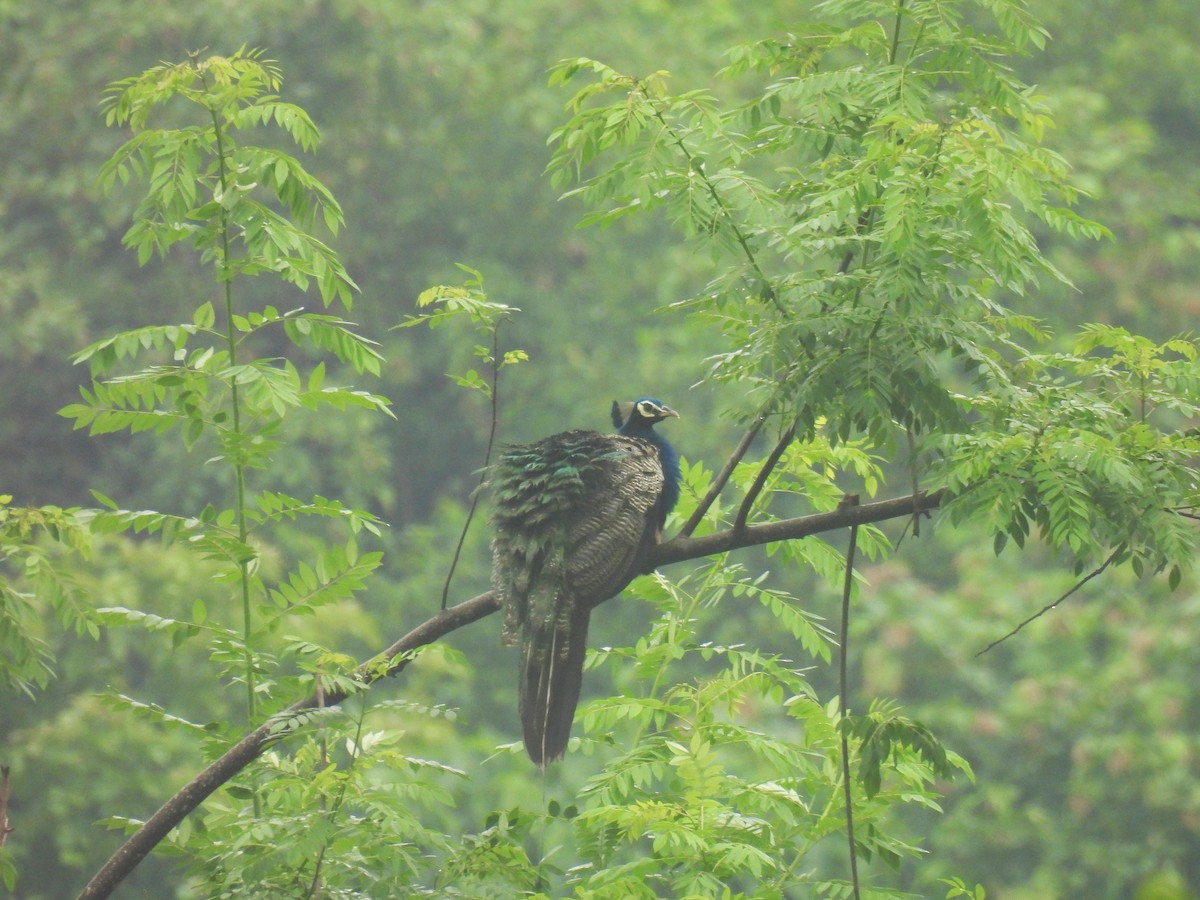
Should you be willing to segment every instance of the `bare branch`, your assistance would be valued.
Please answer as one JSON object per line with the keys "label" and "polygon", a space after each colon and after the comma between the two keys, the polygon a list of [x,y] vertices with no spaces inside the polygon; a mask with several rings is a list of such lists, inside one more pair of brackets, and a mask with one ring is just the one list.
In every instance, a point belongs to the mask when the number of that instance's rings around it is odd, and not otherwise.
{"label": "bare branch", "polygon": [[0,769],[0,848],[5,844],[7,836],[13,829],[10,825],[8,817],[8,809],[10,785],[10,767],[4,764]]}
{"label": "bare branch", "polygon": [[744,529],[751,509],[765,484],[767,479],[794,438],[795,430],[794,426],[787,428],[760,469],[749,489],[740,506],[733,525],[733,531],[740,531]]}
{"label": "bare branch", "polygon": [[[913,429],[910,425],[906,430],[908,449],[908,464],[910,471],[912,489],[915,497],[919,490],[919,468],[917,464],[917,457],[916,440]],[[919,510],[914,509],[912,521],[912,533],[914,538],[920,538],[920,520],[921,514]]]}
{"label": "bare branch", "polygon": [[725,486],[737,465],[745,455],[754,439],[768,418],[765,411],[757,416],[753,424],[742,438],[714,480],[710,488],[679,532],[681,537],[690,537]]}
{"label": "bare branch", "polygon": [[[853,811],[849,734],[846,721],[850,712],[848,684],[849,632],[850,611],[858,531],[858,525],[853,525],[850,529],[843,586],[839,635],[839,668],[840,760],[842,773],[849,866],[854,900],[860,900],[860,888]],[[858,495],[848,495],[844,502],[848,505],[858,504]]]}
{"label": "bare branch", "polygon": [[[80,893],[79,900],[99,900],[107,897],[178,824],[216,790],[252,762],[269,743],[289,734],[288,721],[297,714],[317,707],[321,701],[315,695],[294,704],[256,728],[180,790],[131,835]],[[843,506],[833,511],[719,532],[695,538],[681,536],[652,549],[649,562],[652,567],[690,560],[739,548],[806,537],[822,532],[912,515],[914,510],[930,510],[939,506],[946,495],[941,491],[856,506]],[[412,652],[458,629],[498,611],[499,603],[490,591],[439,612],[359,667],[358,676],[363,686],[397,673],[409,663]],[[332,707],[348,697],[347,691],[325,690],[323,705]]]}
{"label": "bare branch", "polygon": [[1083,587],[1090,581],[1103,573],[1117,558],[1125,550],[1125,544],[1120,544],[1102,564],[1078,581],[1067,591],[1055,600],[1024,620],[1004,635],[990,643],[974,655],[981,656],[1009,638],[1014,636],[1026,626],[1055,608]]}
{"label": "bare branch", "polygon": [[945,501],[947,494],[943,489],[933,492],[907,496],[855,506],[843,506],[831,511],[748,526],[739,531],[728,530],[692,538],[679,537],[653,548],[649,556],[650,565],[656,567],[742,548],[801,538],[854,525],[869,524],[913,515],[914,510],[922,512],[935,509]]}
{"label": "bare branch", "polygon": [[454,551],[443,588],[440,609],[447,610],[449,593],[456,568],[479,502],[483,486],[486,482],[494,448],[499,419],[499,390],[500,372],[502,367],[499,340],[499,327],[503,319],[496,321],[492,329],[491,366],[491,381],[488,393],[490,404],[490,427],[478,487],[472,494],[468,511]]}

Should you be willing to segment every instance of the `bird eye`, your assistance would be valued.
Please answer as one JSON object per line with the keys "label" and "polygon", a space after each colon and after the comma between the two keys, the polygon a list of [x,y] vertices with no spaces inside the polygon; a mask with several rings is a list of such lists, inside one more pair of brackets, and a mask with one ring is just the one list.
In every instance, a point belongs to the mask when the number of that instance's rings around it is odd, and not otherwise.
{"label": "bird eye", "polygon": [[650,418],[655,417],[657,410],[654,404],[648,401],[643,401],[638,404],[638,411],[643,417]]}

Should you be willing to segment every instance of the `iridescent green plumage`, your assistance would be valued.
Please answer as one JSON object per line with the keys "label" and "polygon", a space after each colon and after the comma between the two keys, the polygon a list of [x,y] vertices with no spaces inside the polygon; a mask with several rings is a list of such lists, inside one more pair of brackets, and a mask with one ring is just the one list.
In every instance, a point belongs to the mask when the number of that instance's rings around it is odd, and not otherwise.
{"label": "iridescent green plumage", "polygon": [[493,587],[504,609],[506,642],[520,645],[520,709],[526,748],[533,761],[542,766],[564,754],[580,689],[589,615],[593,607],[617,594],[644,569],[646,550],[657,540],[664,476],[658,448],[641,438],[576,430],[557,434],[538,442],[506,449],[489,476],[493,495]]}

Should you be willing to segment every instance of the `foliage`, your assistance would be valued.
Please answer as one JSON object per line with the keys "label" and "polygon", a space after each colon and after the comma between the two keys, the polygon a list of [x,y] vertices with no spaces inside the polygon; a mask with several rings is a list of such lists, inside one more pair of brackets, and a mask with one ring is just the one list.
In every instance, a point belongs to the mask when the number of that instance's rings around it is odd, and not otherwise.
{"label": "foliage", "polygon": [[450,803],[450,796],[441,781],[465,775],[431,760],[414,757],[402,751],[402,722],[445,714],[444,710],[409,704],[378,704],[368,710],[364,704],[352,702],[349,709],[325,708],[294,730],[288,744],[269,751],[262,757],[257,793],[262,799],[259,812],[250,813],[248,790],[231,789],[213,802],[194,832],[186,828],[174,838],[172,850],[185,855],[192,873],[193,889],[205,897],[311,896],[326,890],[361,896],[408,893],[407,888],[422,875],[428,854],[444,852],[446,837],[422,823],[429,806]]}
{"label": "foliage", "polygon": [[1034,525],[1047,543],[1075,561],[1076,572],[1110,554],[1112,563],[1129,562],[1136,574],[1170,569],[1170,586],[1179,586],[1182,569],[1194,555],[1196,535],[1190,521],[1199,499],[1194,478],[1194,460],[1200,445],[1196,431],[1178,427],[1200,415],[1200,375],[1195,342],[1176,338],[1161,345],[1111,326],[1086,325],[1070,353],[1027,354],[1016,367],[1018,374],[998,398],[978,397],[973,404],[990,427],[951,437],[943,443],[948,465],[941,479],[959,498],[947,511],[953,522],[978,516],[994,533],[997,553],[1010,538],[1022,546]]}
{"label": "foliage", "polygon": [[476,345],[472,354],[491,370],[491,379],[485,379],[474,367],[461,374],[449,374],[456,385],[479,392],[490,401],[494,402],[500,369],[529,359],[528,354],[518,348],[499,352],[498,335],[500,324],[520,310],[502,303],[488,300],[481,273],[459,263],[459,268],[469,276],[463,286],[438,285],[425,290],[417,298],[417,308],[438,307],[432,312],[410,317],[399,327],[426,325],[432,330],[456,318],[465,317],[481,332],[489,338],[491,346]]}
{"label": "foliage", "polygon": [[[947,359],[975,369],[988,388],[1002,376],[996,357],[1021,324],[993,296],[996,288],[1020,295],[1040,276],[1055,275],[1012,206],[1059,223],[1065,214],[1050,200],[1074,198],[1062,161],[1033,144],[1046,125],[1045,113],[998,61],[1038,32],[1014,25],[1008,40],[962,36],[933,4],[899,5],[894,20],[870,21],[848,29],[822,28],[736,50],[727,76],[766,70],[774,79],[751,101],[724,112],[705,92],[667,95],[661,77],[635,79],[588,60],[564,61],[554,75],[564,81],[590,69],[598,81],[579,90],[570,104],[575,116],[553,136],[558,148],[549,168],[560,180],[572,171],[587,172],[605,150],[627,144],[620,161],[586,177],[576,192],[587,201],[607,204],[599,220],[659,206],[688,233],[708,237],[737,261],[691,305],[721,322],[733,349],[712,359],[711,379],[752,383],[770,409],[796,418],[806,435],[822,420],[837,438],[864,430],[876,444],[893,441],[896,425],[919,433],[962,429],[964,414],[942,374]],[[620,94],[616,104],[595,105],[600,92]],[[1096,235],[1101,229],[1073,218],[1070,223]],[[948,85],[945,71],[966,72]]]}
{"label": "foliage", "polygon": [[[77,511],[46,507],[32,509],[13,507],[11,495],[0,495],[0,611],[0,690],[17,690],[32,697],[34,689],[45,687],[53,672],[53,654],[46,639],[34,600],[40,598],[48,603],[59,623],[80,633],[98,637],[98,631],[71,570],[71,563],[60,559],[62,549],[86,555],[91,545],[87,530],[77,517]],[[20,585],[28,585],[29,591],[20,589]],[[51,544],[38,539],[44,536]]]}
{"label": "foliage", "polygon": [[[107,125],[128,125],[135,133],[101,169],[101,187],[127,184],[133,175],[150,183],[125,239],[143,265],[155,253],[164,254],[178,241],[189,240],[207,262],[217,263],[225,283],[237,276],[272,272],[303,289],[314,279],[327,306],[335,298],[349,306],[353,284],[331,250],[309,233],[317,214],[335,235],[342,222],[342,211],[327,189],[288,154],[265,147],[240,146],[233,141],[239,131],[275,122],[301,149],[312,151],[319,133],[305,111],[269,93],[278,89],[282,78],[273,63],[261,61],[261,53],[240,51],[232,55],[155,68],[110,85],[104,106]],[[206,120],[193,126],[163,130],[146,128],[151,114],[176,97],[199,105]],[[256,199],[260,186],[270,194],[273,204]],[[230,253],[232,240],[244,246],[241,254]]]}
{"label": "foliage", "polygon": [[[828,639],[793,598],[763,590],[738,567],[718,558],[685,581],[643,580],[637,593],[660,611],[648,634],[634,646],[601,650],[594,662],[632,667],[637,684],[617,697],[594,702],[583,713],[584,726],[600,747],[616,743],[618,753],[583,787],[574,824],[586,864],[577,873],[583,896],[720,896],[731,885],[741,886],[736,896],[763,897],[839,893],[845,879],[827,876],[830,845],[844,842],[845,815],[839,782],[839,727],[854,734],[859,774],[855,788],[860,852],[892,865],[918,851],[887,826],[888,812],[899,803],[935,804],[932,783],[968,767],[925,729],[881,705],[864,717],[843,717],[835,701],[823,704],[796,663],[747,647],[702,640],[703,626],[723,605],[756,599],[815,656],[828,654]],[[874,896],[896,896],[881,888]]]}
{"label": "foliage", "polygon": [[[145,533],[180,545],[210,562],[210,571],[241,603],[240,629],[211,617],[206,601],[196,598],[186,619],[125,607],[104,607],[94,613],[95,623],[110,628],[135,626],[170,638],[173,649],[199,637],[207,641],[215,678],[245,686],[247,721],[259,720],[259,705],[284,687],[317,683],[342,692],[357,689],[344,660],[303,642],[280,645],[279,636],[288,625],[329,605],[351,603],[381,559],[380,552],[360,553],[356,536],[381,534],[377,517],[318,495],[304,501],[277,491],[248,489],[248,472],[274,469],[284,418],[295,410],[364,408],[391,414],[385,397],[327,383],[324,361],[303,377],[293,359],[252,356],[266,333],[279,332],[294,346],[324,352],[360,373],[379,374],[381,357],[375,346],[338,317],[267,305],[260,310],[241,311],[233,288],[248,276],[269,273],[302,289],[314,284],[324,302],[350,304],[352,283],[333,250],[311,233],[317,218],[333,232],[341,225],[341,210],[327,189],[288,153],[237,142],[235,136],[256,126],[277,124],[303,149],[313,149],[318,132],[302,109],[278,100],[279,72],[254,51],[231,55],[160,66],[112,85],[106,106],[109,125],[127,125],[135,132],[101,172],[106,187],[139,175],[149,186],[125,239],[142,263],[186,240],[212,268],[222,303],[202,302],[185,324],[144,327],[97,341],[76,355],[92,369],[92,386],[61,413],[95,435],[118,431],[164,433],[179,427],[186,449],[204,443],[218,453],[208,461],[229,467],[233,489],[227,505],[210,502],[194,514],[125,510],[98,492],[103,508],[74,514],[95,533]],[[244,895],[250,883],[270,893],[279,886],[254,867],[271,867],[269,856],[244,869],[245,854],[277,841],[291,827],[303,828],[308,843],[285,840],[289,885],[299,876],[291,862],[318,846],[311,883],[320,885],[321,872],[352,864],[333,827],[347,792],[357,800],[374,785],[350,780],[350,771],[392,739],[385,733],[365,732],[359,716],[346,760],[330,762],[324,728],[288,756],[273,754],[248,781],[228,789],[232,806],[219,805],[176,842],[206,859],[202,880],[214,891]],[[273,577],[264,562],[271,527],[299,518],[334,520],[350,535]],[[189,729],[203,741],[232,731],[228,711],[216,721],[196,724],[157,705],[119,694],[116,704],[165,728]],[[151,116],[182,100],[200,108],[200,124],[171,128],[150,127]],[[376,791],[370,804],[377,816],[386,808]],[[300,676],[287,674],[283,661],[302,668]],[[129,365],[147,357],[149,365],[130,371]],[[249,807],[257,824],[245,830]]]}
{"label": "foliage", "polygon": [[[235,488],[232,505],[220,510],[210,502],[197,516],[121,511],[109,499],[92,524],[97,532],[128,528],[186,540],[190,549],[224,564],[225,576],[235,582],[243,603],[241,635],[217,628],[213,654],[227,663],[222,674],[245,683],[247,719],[257,719],[258,679],[268,671],[260,637],[283,618],[352,596],[379,561],[379,553],[360,557],[354,540],[322,556],[315,568],[303,564],[273,588],[263,582],[251,536],[255,528],[286,507],[288,514],[341,515],[353,530],[379,531],[372,517],[315,498],[311,504],[267,494],[252,512],[245,479],[249,470],[269,468],[282,419],[289,409],[360,406],[387,412],[387,400],[367,392],[324,386],[325,368],[321,363],[303,380],[291,359],[246,358],[252,339],[262,331],[280,329],[292,343],[330,352],[359,372],[379,372],[379,353],[339,318],[296,311],[282,314],[273,306],[243,314],[236,309],[232,283],[239,278],[269,272],[302,289],[314,281],[326,306],[337,299],[349,306],[352,283],[333,251],[309,232],[318,213],[333,232],[341,223],[341,210],[327,190],[287,153],[235,142],[237,132],[273,121],[305,150],[314,147],[318,131],[301,109],[277,99],[279,72],[254,52],[233,55],[158,67],[111,85],[105,106],[108,125],[127,125],[135,132],[101,171],[102,185],[125,184],[133,174],[145,178],[149,185],[124,240],[142,263],[187,240],[213,268],[223,296],[223,325],[211,301],[198,305],[185,325],[142,328],[99,341],[78,353],[75,362],[90,365],[93,387],[81,390],[83,401],[60,412],[95,435],[119,430],[164,432],[179,426],[189,450],[204,437],[215,439],[219,460],[231,468]],[[178,642],[199,633],[208,613],[198,602],[190,624],[115,609],[116,616],[171,631]],[[200,107],[202,123],[178,128],[150,128],[148,122],[158,108],[180,99]],[[140,370],[120,373],[123,360],[149,353],[160,360]]]}
{"label": "foliage", "polygon": [[489,300],[485,291],[482,273],[458,263],[458,267],[469,276],[463,286],[438,285],[425,290],[417,298],[417,308],[437,307],[433,312],[410,317],[398,327],[404,328],[425,325],[432,331],[451,320],[465,318],[487,338],[487,344],[475,344],[473,355],[486,367],[486,378],[474,367],[461,374],[449,374],[457,386],[476,392],[488,401],[490,408],[490,425],[477,488],[472,497],[447,573],[442,592],[441,607],[447,608],[450,590],[464,544],[467,540],[492,458],[499,421],[501,372],[506,368],[528,360],[528,354],[519,348],[501,351],[500,326],[520,310],[502,303]]}
{"label": "foliage", "polygon": [[906,446],[912,481],[951,490],[951,520],[985,519],[1000,549],[1010,536],[1021,543],[1034,525],[1081,568],[1106,557],[1155,572],[1170,567],[1174,584],[1196,548],[1195,434],[1178,427],[1198,414],[1196,344],[1180,337],[1162,345],[1101,324],[1084,326],[1072,354],[1035,352],[1026,343],[1048,340],[1042,324],[1011,307],[1044,278],[1065,278],[1039,250],[1027,223],[1031,217],[1072,236],[1103,237],[1108,231],[1065,207],[1079,197],[1062,158],[1037,144],[1050,122],[1045,108],[1012,73],[1004,60],[1045,38],[1018,2],[986,4],[1001,33],[983,36],[960,25],[968,4],[915,3],[822,5],[826,13],[856,12],[863,20],[843,28],[820,24],[732,51],[727,77],[763,72],[771,79],[756,97],[726,110],[704,91],[669,94],[663,72],[638,79],[588,59],[565,60],[554,69],[554,82],[593,76],[570,100],[571,119],[554,133],[550,172],[557,181],[581,180],[571,193],[601,208],[588,220],[607,223],[639,210],[661,208],[685,233],[702,238],[732,263],[702,294],[682,306],[721,324],[730,348],[712,358],[708,381],[746,384],[763,409],[810,439],[821,433],[834,443],[862,434],[867,452],[889,455]]}
{"label": "foliage", "polygon": [[[885,561],[896,535],[861,529],[872,556],[856,606],[850,716],[815,698],[831,694],[827,667],[795,668],[830,658],[819,610],[845,570],[834,544],[812,538],[775,547],[771,577],[721,561],[678,581],[642,581],[638,598],[597,614],[602,647],[590,676],[620,691],[585,708],[579,751],[537,786],[511,754],[486,755],[511,735],[511,681],[489,635],[456,634],[464,653],[427,654],[403,676],[406,700],[317,712],[175,837],[192,870],[184,893],[350,891],[473,895],[685,889],[727,864],[727,895],[784,892],[789,864],[833,896],[848,896],[831,757],[839,723],[853,735],[860,845],[902,868],[869,868],[868,879],[936,897],[1028,894],[1106,896],[1196,885],[1189,789],[1191,581],[1195,391],[1194,344],[1089,324],[1073,339],[1052,336],[1060,318],[1143,323],[1153,335],[1189,327],[1194,243],[1186,81],[1194,17],[1161,3],[1155,15],[1063,4],[1050,52],[1025,61],[1010,51],[1042,46],[1044,34],[1016,3],[825,2],[820,23],[732,51],[726,77],[708,91],[671,93],[667,76],[626,77],[619,70],[670,66],[686,83],[713,40],[750,34],[777,9],[714,3],[563,19],[560,8],[527,0],[397,11],[373,0],[298,8],[257,0],[236,9],[11,11],[1,130],[21,176],[4,187],[0,348],[14,361],[2,425],[34,449],[17,486],[97,482],[131,509],[98,494],[99,511],[3,507],[33,528],[4,533],[6,611],[19,618],[21,684],[39,704],[5,704],[5,754],[22,768],[15,846],[23,891],[54,897],[76,888],[100,844],[83,823],[149,808],[240,732],[218,680],[254,681],[260,711],[321,685],[354,688],[347,657],[321,646],[378,647],[411,612],[429,609],[463,516],[455,501],[479,462],[486,424],[471,405],[498,353],[450,328],[380,337],[398,297],[439,279],[451,259],[478,260],[497,296],[520,296],[524,345],[541,361],[506,381],[507,418],[528,437],[560,427],[562,411],[650,381],[666,397],[710,371],[685,408],[691,491],[701,495],[714,477],[700,462],[728,444],[715,412],[723,396],[740,419],[768,409],[776,438],[801,425],[752,503],[753,521],[836,508],[846,492],[951,486],[956,539],[922,530],[921,560]],[[95,84],[164,56],[195,33],[217,46],[266,42],[286,58],[309,112],[279,101],[278,74],[252,53],[165,66],[120,115],[149,117],[105,172],[112,185],[151,179],[130,239],[147,268],[127,273],[106,238],[131,209],[90,196],[92,159],[109,152],[85,114]],[[576,171],[607,232],[575,237],[526,172],[553,115],[540,73],[546,55],[580,47],[620,63],[564,62],[556,77],[598,76],[554,145],[560,186]],[[348,308],[352,287],[326,239],[333,195],[278,147],[315,137],[314,118],[333,139],[320,170],[355,222],[348,251],[365,289],[353,323],[282,300],[270,272]],[[38,348],[80,344],[95,377],[69,414],[99,444],[38,440],[26,411],[55,393]],[[1065,562],[1079,572],[1112,560],[1106,579],[979,663],[970,654],[1072,584],[1042,573]],[[333,411],[387,408],[376,393],[329,387],[353,368],[405,399],[399,435]],[[163,297],[194,296],[199,279],[186,257],[154,258],[181,244],[194,248],[238,297],[168,313]],[[971,760],[981,785],[947,784],[930,733]],[[689,292],[712,269],[700,244],[728,268],[656,326],[641,310]],[[391,540],[369,509],[406,524],[391,569],[357,545]],[[690,248],[671,250],[643,209],[659,207],[694,238]],[[783,759],[800,797],[831,799],[812,816],[770,786]],[[484,583],[481,538],[470,534],[459,583]],[[1079,214],[1105,219],[1124,240],[1087,247],[1070,239],[1104,234]],[[774,847],[819,819],[831,831],[809,846]],[[175,432],[216,463],[202,469],[182,464]],[[728,525],[740,505],[724,497],[700,528]],[[730,486],[752,491],[763,462],[740,464]],[[1174,598],[1133,578],[1134,569],[1180,586]],[[60,554],[97,541],[86,573]],[[151,895],[173,880],[164,864],[137,888]],[[992,561],[965,543],[1023,546]],[[1078,196],[1053,145],[1080,164]],[[909,836],[929,833],[930,857],[918,863]],[[54,633],[55,617],[89,637]],[[463,703],[459,725],[438,703]],[[1048,88],[1041,100],[1013,72]],[[237,503],[237,466],[251,482]],[[130,757],[151,763],[125,778]],[[86,696],[110,683],[103,706]]]}
{"label": "foliage", "polygon": [[[680,305],[720,324],[730,348],[712,357],[708,382],[749,385],[755,405],[741,412],[776,416],[786,444],[793,430],[808,441],[859,442],[867,454],[894,457],[902,447],[913,487],[948,489],[948,520],[962,526],[979,522],[993,534],[997,553],[1010,538],[1023,545],[1033,529],[1079,571],[1128,562],[1135,573],[1167,571],[1173,588],[1195,554],[1198,493],[1195,479],[1196,345],[1183,337],[1160,344],[1107,325],[1085,325],[1069,352],[1037,350],[1052,339],[1047,326],[1021,309],[1041,281],[1067,279],[1038,248],[1030,222],[1076,237],[1109,237],[1107,230],[1069,209],[1079,197],[1061,157],[1039,145],[1050,122],[1046,110],[1008,68],[1007,59],[1045,36],[1016,3],[981,4],[996,16],[999,36],[961,29],[966,4],[913,4],[821,4],[825,13],[862,13],[849,27],[820,24],[733,51],[727,76],[764,72],[770,80],[750,101],[728,106],[706,91],[670,93],[664,71],[637,78],[590,59],[566,59],[553,72],[557,83],[590,76],[569,102],[571,119],[554,133],[550,172],[559,184],[580,183],[571,193],[599,208],[585,220],[607,225],[643,210],[658,209],[729,265],[701,294]],[[865,719],[845,726],[861,741],[859,766],[895,744],[889,727]],[[932,733],[916,724],[903,745],[919,748]],[[759,507],[781,496],[767,491]]]}
{"label": "foliage", "polygon": [[[1166,897],[1193,896],[1197,869],[1193,862],[1196,761],[1184,752],[1200,735],[1200,718],[1186,700],[1197,655],[1192,637],[1200,611],[1189,577],[1172,593],[1164,579],[1137,578],[1128,567],[1110,571],[1013,638],[977,658],[979,651],[1031,611],[1063,592],[1070,576],[1044,568],[1048,548],[1032,541],[1021,554],[1011,547],[996,559],[979,529],[958,532],[952,586],[944,587],[947,573],[917,560],[892,560],[863,572],[873,585],[873,600],[859,609],[853,641],[865,649],[855,665],[863,691],[891,695],[972,763],[978,781],[947,786],[941,822],[917,814],[911,827],[930,830],[930,858],[904,881],[905,887],[932,896],[940,879],[958,871],[986,884],[989,897],[1047,893],[1117,900],[1162,883]],[[970,693],[948,695],[944,689],[946,672],[961,672]],[[1106,814],[1115,804],[1121,815]]]}

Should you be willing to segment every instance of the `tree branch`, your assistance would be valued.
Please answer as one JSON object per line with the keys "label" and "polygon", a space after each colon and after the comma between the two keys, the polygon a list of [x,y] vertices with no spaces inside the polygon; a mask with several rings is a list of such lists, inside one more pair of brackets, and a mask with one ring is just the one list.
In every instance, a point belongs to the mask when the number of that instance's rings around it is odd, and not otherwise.
{"label": "tree branch", "polygon": [[795,430],[794,426],[787,428],[760,469],[745,496],[738,510],[733,526],[735,532],[743,530],[754,502],[761,492],[766,483],[767,479],[794,438]]}
{"label": "tree branch", "polygon": [[1122,542],[1102,564],[1074,584],[1071,588],[1056,599],[1025,619],[1001,637],[993,641],[974,655],[977,657],[981,656],[1008,639],[1014,636],[1034,621],[1052,610],[1082,588],[1090,581],[1104,573],[1125,550],[1126,545]]}
{"label": "tree branch", "polygon": [[[844,577],[839,635],[839,713],[840,751],[846,821],[849,866],[854,900],[860,900],[861,895],[858,870],[857,851],[854,824],[848,722],[850,712],[848,687],[849,627],[858,527],[853,525],[850,530]],[[858,504],[857,495],[848,495],[844,502],[848,505]]]}
{"label": "tree branch", "polygon": [[477,489],[472,493],[470,505],[452,557],[443,588],[440,609],[447,610],[449,593],[456,568],[471,525],[478,506],[481,490],[486,482],[495,444],[499,419],[499,377],[502,366],[499,348],[499,326],[503,322],[503,318],[496,321],[492,328],[491,367],[491,384],[488,393],[490,405],[490,424],[483,465]]}
{"label": "tree branch", "polygon": [[[289,734],[288,721],[297,714],[318,707],[316,695],[294,703],[253,730],[166,802],[113,855],[79,895],[79,900],[99,900],[107,897],[178,824],[216,790],[252,762],[271,742]],[[913,515],[914,510],[931,510],[943,503],[944,490],[862,505],[842,507],[832,511],[709,534],[696,538],[681,536],[653,548],[648,559],[652,567],[685,561],[744,547],[802,538],[826,531]],[[364,686],[399,672],[410,661],[412,652],[458,629],[498,611],[499,605],[491,590],[435,614],[358,668],[358,678]],[[323,700],[325,706],[337,705],[349,695],[343,690],[326,690]]]}
{"label": "tree branch", "polygon": [[841,507],[831,511],[748,526],[739,531],[727,530],[692,538],[679,537],[653,548],[649,554],[649,564],[656,567],[747,547],[801,538],[854,525],[869,524],[913,515],[914,510],[922,512],[938,508],[948,498],[944,489],[856,506]]}
{"label": "tree branch", "polygon": [[4,845],[8,835],[13,829],[10,825],[8,817],[8,811],[10,784],[10,767],[3,764],[0,768],[0,848]]}
{"label": "tree branch", "polygon": [[759,414],[715,478],[710,488],[679,532],[680,536],[690,537],[725,486],[737,465],[745,455],[754,439],[767,420],[768,414],[764,411]]}

